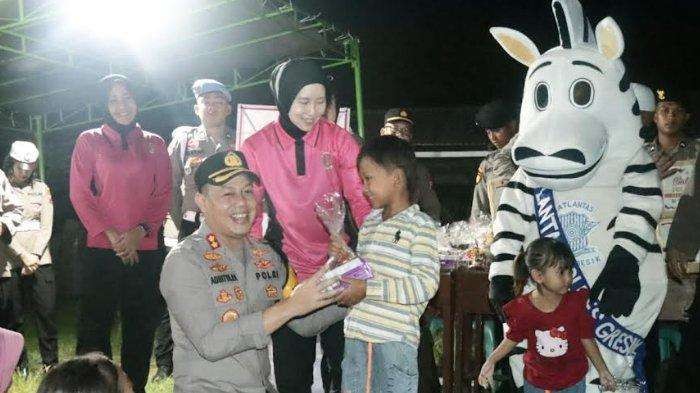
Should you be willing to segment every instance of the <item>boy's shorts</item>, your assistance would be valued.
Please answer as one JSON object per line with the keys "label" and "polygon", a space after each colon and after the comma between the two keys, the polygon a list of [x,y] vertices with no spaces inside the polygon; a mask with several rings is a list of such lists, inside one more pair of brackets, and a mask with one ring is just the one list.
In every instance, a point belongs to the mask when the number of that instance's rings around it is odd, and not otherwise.
{"label": "boy's shorts", "polygon": [[[418,384],[417,348],[402,342],[370,343],[353,339],[346,339],[344,357],[342,364],[342,393],[365,393],[369,385],[369,392],[396,393],[412,393],[417,392]],[[368,367],[368,356],[371,352],[371,359]]]}

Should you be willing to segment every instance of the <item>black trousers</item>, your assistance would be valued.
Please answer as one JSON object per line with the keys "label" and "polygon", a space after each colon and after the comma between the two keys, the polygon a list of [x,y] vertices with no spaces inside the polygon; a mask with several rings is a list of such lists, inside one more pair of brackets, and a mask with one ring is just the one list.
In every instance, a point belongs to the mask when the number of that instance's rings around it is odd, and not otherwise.
{"label": "black trousers", "polygon": [[40,352],[43,364],[48,365],[52,365],[58,363],[58,347],[56,318],[55,307],[56,302],[55,277],[53,266],[49,264],[40,266],[33,275],[21,276],[21,290],[23,297],[23,304],[28,305],[33,312],[36,322],[39,335],[38,339]]}
{"label": "black trousers", "polygon": [[138,251],[139,262],[131,266],[126,266],[116,255],[113,250],[92,248],[86,248],[80,266],[81,280],[79,290],[78,332],[76,354],[82,354],[94,351],[99,351],[111,357],[110,333],[116,312],[120,311],[122,336],[121,357],[122,367],[131,380],[136,393],[144,393],[149,370],[149,362],[153,344],[154,332],[163,312],[163,303],[158,288],[159,278],[165,253],[162,249],[151,251]]}
{"label": "black trousers", "polygon": [[[297,334],[285,325],[272,334],[273,347],[273,356],[276,385],[280,393],[310,393],[313,382],[313,367],[316,356],[316,337],[306,338]],[[323,351],[321,366],[321,374],[325,393],[340,392],[342,372],[341,367],[344,349],[343,321],[339,321],[320,334],[321,347]]]}
{"label": "black trousers", "polygon": [[0,327],[15,331],[20,331],[22,323],[20,298],[21,294],[19,288],[19,277],[13,273],[11,277],[0,278]]}
{"label": "black trousers", "polygon": [[[154,355],[157,367],[160,369],[165,369],[172,372],[173,366],[172,354],[173,352],[173,344],[171,328],[169,314],[166,307],[164,311],[156,330],[155,335]],[[193,223],[185,220],[182,221],[178,236],[178,240],[180,241],[194,232],[199,226],[199,221],[197,215],[197,222]]]}

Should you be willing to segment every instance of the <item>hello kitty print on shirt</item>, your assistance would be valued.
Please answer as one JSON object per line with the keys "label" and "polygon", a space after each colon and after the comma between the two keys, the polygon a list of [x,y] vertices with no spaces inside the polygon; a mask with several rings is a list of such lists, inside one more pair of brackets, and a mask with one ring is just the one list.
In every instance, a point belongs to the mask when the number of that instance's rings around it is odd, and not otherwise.
{"label": "hello kitty print on shirt", "polygon": [[567,335],[563,326],[544,331],[535,330],[535,334],[537,339],[536,346],[537,351],[542,357],[552,358],[562,356],[567,353],[568,346]]}

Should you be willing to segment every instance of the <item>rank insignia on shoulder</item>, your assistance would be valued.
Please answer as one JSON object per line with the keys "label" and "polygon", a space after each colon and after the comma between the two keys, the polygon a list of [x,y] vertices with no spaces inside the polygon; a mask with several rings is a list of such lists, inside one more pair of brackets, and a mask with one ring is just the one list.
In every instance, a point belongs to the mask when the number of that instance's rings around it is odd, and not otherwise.
{"label": "rank insignia on shoulder", "polygon": [[234,294],[235,298],[239,301],[242,301],[245,297],[244,291],[238,286],[235,286],[233,289]]}
{"label": "rank insignia on shoulder", "polygon": [[239,318],[239,314],[237,310],[233,309],[230,309],[223,313],[221,317],[221,321],[225,323],[234,321]]}
{"label": "rank insignia on shoulder", "polygon": [[223,256],[219,253],[210,251],[208,251],[203,254],[203,258],[206,260],[211,261],[217,261],[221,259],[222,257]]}
{"label": "rank insignia on shoulder", "polygon": [[256,267],[261,270],[268,269],[271,267],[271,261],[267,259],[261,259],[256,262],[255,263]]}
{"label": "rank insignia on shoulder", "polygon": [[261,248],[253,248],[251,252],[252,256],[259,259],[265,256],[269,252],[265,249]]}
{"label": "rank insignia on shoulder", "polygon": [[221,290],[218,295],[216,299],[218,302],[223,303],[227,303],[232,299],[232,295],[230,293],[225,290]]}
{"label": "rank insignia on shoulder", "polygon": [[206,239],[208,243],[212,249],[216,249],[220,247],[220,245],[216,236],[214,233],[211,233],[206,236]]}
{"label": "rank insignia on shoulder", "polygon": [[276,298],[278,295],[278,289],[274,286],[271,284],[266,287],[265,291],[268,298]]}
{"label": "rank insignia on shoulder", "polygon": [[215,264],[210,266],[210,268],[212,271],[219,272],[224,272],[228,270],[228,265],[218,263]]}

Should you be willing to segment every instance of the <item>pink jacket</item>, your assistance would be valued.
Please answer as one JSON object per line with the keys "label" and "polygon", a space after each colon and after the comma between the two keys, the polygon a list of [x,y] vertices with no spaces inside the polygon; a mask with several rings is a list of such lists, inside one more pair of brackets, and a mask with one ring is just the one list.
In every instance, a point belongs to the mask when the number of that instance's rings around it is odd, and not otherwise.
{"label": "pink jacket", "polygon": [[21,354],[24,343],[24,339],[21,334],[13,331],[0,328],[0,393],[6,392],[9,388],[12,382],[12,376]]}
{"label": "pink jacket", "polygon": [[[349,203],[354,218],[359,228],[370,210],[370,205],[362,193],[362,186],[357,170],[356,161],[359,151],[359,146],[351,134],[334,124],[322,118],[312,130],[304,136],[305,148],[306,174],[302,176],[296,174],[295,140],[285,132],[278,121],[269,124],[245,141],[241,149],[245,156],[250,169],[259,175],[262,184],[255,192],[259,198],[266,192],[276,212],[276,218],[283,231],[282,248],[301,282],[314,273],[326,262],[330,237],[322,222],[317,218],[314,208],[315,204],[324,194],[336,191],[341,193]],[[253,230],[253,236],[261,236],[260,213]]]}
{"label": "pink jacket", "polygon": [[70,176],[70,199],[75,210],[87,231],[87,247],[112,249],[112,245],[103,231],[112,228],[123,232],[144,223],[150,227],[151,233],[142,240],[138,250],[153,250],[157,248],[157,239],[159,230],[170,207],[171,193],[171,180],[169,159],[164,140],[158,135],[144,131],[138,126],[127,135],[128,150],[122,150],[120,135],[106,124],[99,128],[85,131],[78,136],[72,157]]}

